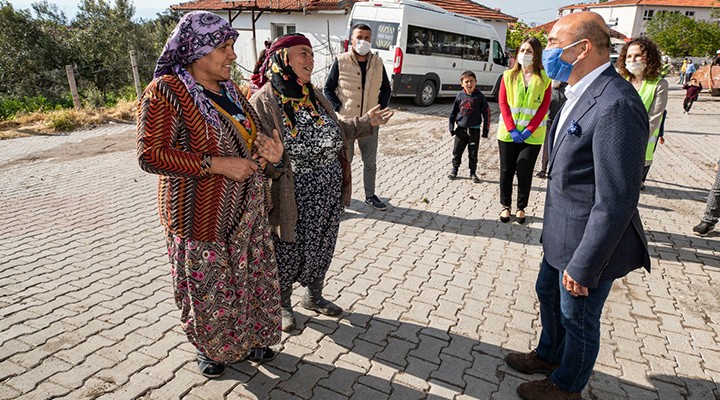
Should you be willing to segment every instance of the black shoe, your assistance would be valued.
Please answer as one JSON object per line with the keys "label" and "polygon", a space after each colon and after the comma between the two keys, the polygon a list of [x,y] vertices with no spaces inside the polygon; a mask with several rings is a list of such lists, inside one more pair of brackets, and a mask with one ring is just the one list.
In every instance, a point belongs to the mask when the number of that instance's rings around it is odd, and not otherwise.
{"label": "black shoe", "polygon": [[[509,207],[503,207],[503,209],[500,215],[500,221],[504,223],[505,223],[509,222],[510,218],[510,214],[511,208]],[[507,216],[504,215],[507,210]]]}
{"label": "black shoe", "polygon": [[646,183],[642,182],[640,188],[641,191],[644,191],[646,188],[645,184]]}
{"label": "black shoe", "polygon": [[539,178],[543,178],[542,179],[546,178],[546,172],[544,171],[539,171],[535,176]]}
{"label": "black shoe", "polygon": [[251,349],[249,355],[244,359],[254,362],[258,363],[270,361],[274,359],[278,354],[268,347],[263,347],[261,348],[257,348]]}
{"label": "black shoe", "polygon": [[225,364],[215,362],[205,357],[198,357],[197,363],[201,373],[206,377],[211,379],[216,378],[222,376],[225,370]]}
{"label": "black shoe", "polygon": [[516,212],[516,219],[519,224],[524,224],[526,220],[526,215],[524,211],[525,210],[518,209]]}
{"label": "black shoe", "polygon": [[693,228],[693,232],[694,234],[702,237],[702,236],[706,236],[708,233],[714,229],[715,225],[705,222],[701,222]]}
{"label": "black shoe", "polygon": [[473,183],[480,183],[481,181],[479,177],[474,173],[471,173],[470,178],[472,179]]}
{"label": "black shoe", "polygon": [[373,195],[373,196],[366,198],[365,203],[374,207],[375,209],[380,210],[385,210],[387,209],[387,205],[380,200],[376,195]]}
{"label": "black shoe", "polygon": [[456,179],[457,177],[458,172],[457,168],[453,168],[449,174],[448,173],[448,178],[452,180]]}

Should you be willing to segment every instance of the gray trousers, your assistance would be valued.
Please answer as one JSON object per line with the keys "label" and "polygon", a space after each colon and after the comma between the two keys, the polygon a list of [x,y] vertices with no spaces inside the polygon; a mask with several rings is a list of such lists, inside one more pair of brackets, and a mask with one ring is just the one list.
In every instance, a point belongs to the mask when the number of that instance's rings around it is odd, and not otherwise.
{"label": "gray trousers", "polygon": [[703,216],[702,221],[713,225],[717,223],[720,216],[720,167],[716,175],[715,181],[708,195],[705,212]]}
{"label": "gray trousers", "polygon": [[[361,152],[361,157],[364,165],[363,172],[363,178],[365,195],[366,199],[375,195],[376,167],[379,127],[373,127],[373,134],[368,136],[357,139],[358,144]],[[352,163],[355,147],[355,140],[351,140],[348,144],[348,159],[350,163]]]}

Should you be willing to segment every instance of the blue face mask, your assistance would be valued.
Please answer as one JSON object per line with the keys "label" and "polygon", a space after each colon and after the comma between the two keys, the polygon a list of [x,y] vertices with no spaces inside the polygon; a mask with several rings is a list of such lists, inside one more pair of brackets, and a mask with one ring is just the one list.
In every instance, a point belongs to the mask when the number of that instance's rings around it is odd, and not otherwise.
{"label": "blue face mask", "polygon": [[560,59],[563,51],[585,40],[582,39],[562,48],[558,48],[544,49],[542,53],[542,64],[547,74],[551,79],[560,81],[567,82],[570,76],[573,67],[577,60],[571,64]]}

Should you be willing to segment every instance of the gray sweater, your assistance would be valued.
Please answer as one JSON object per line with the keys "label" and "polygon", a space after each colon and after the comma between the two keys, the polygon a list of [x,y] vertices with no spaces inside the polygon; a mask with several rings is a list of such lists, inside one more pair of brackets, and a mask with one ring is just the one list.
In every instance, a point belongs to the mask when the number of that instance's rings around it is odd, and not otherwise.
{"label": "gray sweater", "polygon": [[[269,163],[266,168],[266,175],[272,179],[271,186],[271,210],[269,214],[269,221],[273,230],[284,242],[295,242],[295,229],[298,216],[296,200],[294,193],[294,179],[290,160],[286,151],[283,155],[283,167],[279,170]],[[347,143],[351,140],[371,135],[373,130],[367,115],[349,120],[338,119],[332,107],[325,97],[317,90],[315,90],[315,97],[331,118],[338,122],[344,138],[344,144],[338,156],[342,166],[343,178],[341,201],[344,206],[349,206],[351,198],[351,183],[350,166],[347,155]],[[284,137],[284,127],[282,113],[272,88],[272,84],[269,82],[251,97],[250,102],[258,114],[263,128],[270,134],[273,128],[280,132],[280,139]]]}

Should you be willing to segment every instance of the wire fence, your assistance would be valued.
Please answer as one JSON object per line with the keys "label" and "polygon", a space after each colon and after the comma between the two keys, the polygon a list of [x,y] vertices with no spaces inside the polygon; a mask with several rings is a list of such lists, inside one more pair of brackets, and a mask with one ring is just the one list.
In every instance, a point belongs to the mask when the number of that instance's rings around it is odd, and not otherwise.
{"label": "wire fence", "polygon": [[[133,64],[130,57],[125,57],[126,61],[121,61],[111,65],[73,65],[70,69],[73,75],[71,79],[66,67],[32,72],[18,76],[14,79],[0,79],[0,120],[10,118],[16,111],[37,111],[29,108],[36,107],[42,108],[59,106],[66,107],[72,103],[76,108],[85,107],[94,108],[106,106],[110,103],[116,102],[118,98],[132,98],[134,93],[141,93],[152,77],[152,71],[146,71],[148,65],[154,65],[154,61],[139,60],[145,67],[141,75],[137,70],[137,62],[135,62],[136,73],[140,78],[140,82],[136,84],[133,77]],[[326,77],[337,55],[343,51],[341,42],[333,41],[329,34],[313,47],[317,61],[312,76],[312,83],[318,87],[322,87]],[[248,82],[253,72],[247,65],[255,65],[235,60],[233,77],[241,87]]]}

